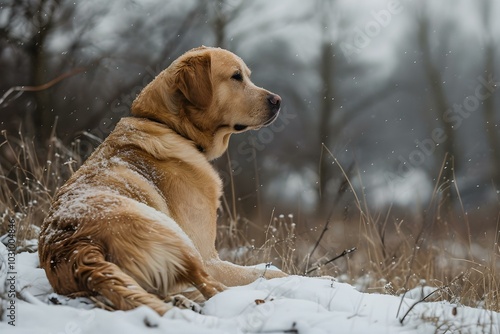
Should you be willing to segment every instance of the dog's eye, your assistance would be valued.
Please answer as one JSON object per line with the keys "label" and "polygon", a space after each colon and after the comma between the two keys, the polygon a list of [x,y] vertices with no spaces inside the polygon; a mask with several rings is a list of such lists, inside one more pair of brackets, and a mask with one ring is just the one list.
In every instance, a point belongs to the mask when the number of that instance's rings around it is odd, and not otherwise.
{"label": "dog's eye", "polygon": [[231,78],[232,79],[238,81],[243,81],[243,77],[241,73],[239,72],[237,72],[233,74]]}

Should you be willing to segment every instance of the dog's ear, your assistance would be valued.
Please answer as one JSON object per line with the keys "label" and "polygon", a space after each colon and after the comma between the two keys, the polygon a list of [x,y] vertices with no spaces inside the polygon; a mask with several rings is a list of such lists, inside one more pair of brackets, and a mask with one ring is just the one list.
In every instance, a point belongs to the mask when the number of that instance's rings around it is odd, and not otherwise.
{"label": "dog's ear", "polygon": [[176,75],[176,83],[179,90],[191,104],[198,108],[205,108],[210,105],[212,98],[211,62],[210,54],[208,52],[197,55],[194,55],[184,60],[179,64]]}

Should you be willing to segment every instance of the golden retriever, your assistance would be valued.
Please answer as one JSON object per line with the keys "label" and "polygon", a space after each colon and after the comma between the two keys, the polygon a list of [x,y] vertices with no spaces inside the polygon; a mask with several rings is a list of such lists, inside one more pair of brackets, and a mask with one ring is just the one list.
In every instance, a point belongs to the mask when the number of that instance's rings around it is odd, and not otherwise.
{"label": "golden retriever", "polygon": [[269,278],[287,276],[280,271],[239,266],[219,259],[215,246],[217,211],[222,190],[221,180],[209,161],[221,156],[227,148],[231,134],[262,127],[276,120],[282,99],[277,95],[256,86],[250,80],[250,71],[243,61],[231,52],[218,48],[200,47],[189,51],[176,60],[143,89],[132,104],[131,116],[121,119],[114,130],[81,167],[57,192],[50,211],[43,224],[39,240],[39,261],[56,293],[74,296],[88,296],[113,309],[127,310],[145,304],[162,315],[174,306],[193,307],[189,300],[173,295],[192,285],[207,299],[224,290],[226,286],[247,284],[262,276]]}

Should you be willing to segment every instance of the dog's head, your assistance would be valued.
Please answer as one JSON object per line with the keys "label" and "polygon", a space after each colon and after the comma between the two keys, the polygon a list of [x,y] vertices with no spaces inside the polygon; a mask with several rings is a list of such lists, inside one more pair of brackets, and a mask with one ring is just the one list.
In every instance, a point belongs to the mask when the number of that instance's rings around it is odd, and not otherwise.
{"label": "dog's head", "polygon": [[222,155],[227,148],[229,138],[231,134],[268,125],[277,118],[281,102],[281,97],[255,85],[250,80],[250,71],[241,58],[226,50],[215,48],[201,47],[189,51],[173,62],[167,69],[162,72],[141,92],[132,105],[132,115],[149,118],[165,124],[183,136],[193,141],[205,154],[208,160],[212,160]]}

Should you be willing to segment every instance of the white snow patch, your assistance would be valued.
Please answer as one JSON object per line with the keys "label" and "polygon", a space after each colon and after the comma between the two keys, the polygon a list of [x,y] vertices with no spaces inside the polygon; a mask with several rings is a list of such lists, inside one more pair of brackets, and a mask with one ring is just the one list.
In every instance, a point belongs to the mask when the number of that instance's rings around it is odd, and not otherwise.
{"label": "white snow patch", "polygon": [[[445,302],[424,302],[416,304],[401,325],[400,320],[418,300],[387,295],[360,293],[353,286],[327,278],[313,278],[294,276],[270,280],[260,279],[249,285],[231,288],[215,296],[204,304],[202,314],[187,310],[173,309],[162,317],[147,307],[141,307],[134,310],[111,312],[90,307],[89,300],[82,298],[71,300],[53,293],[42,269],[38,268],[38,257],[36,253],[20,253],[16,260],[17,272],[16,276],[17,290],[23,292],[30,302],[16,299],[16,327],[9,325],[5,312],[0,327],[0,333],[118,333],[122,334],[175,332],[188,334],[211,333],[270,333],[297,332],[302,334],[317,333],[368,333],[372,334],[401,333],[411,334],[434,333],[499,333],[500,314],[484,310],[458,306]],[[0,243],[0,285],[4,286],[5,278],[6,248]],[[6,295],[2,293],[0,302],[4,309],[9,301]],[[52,305],[48,299],[59,301],[60,305]],[[418,294],[410,293],[411,297],[420,298]]]}

